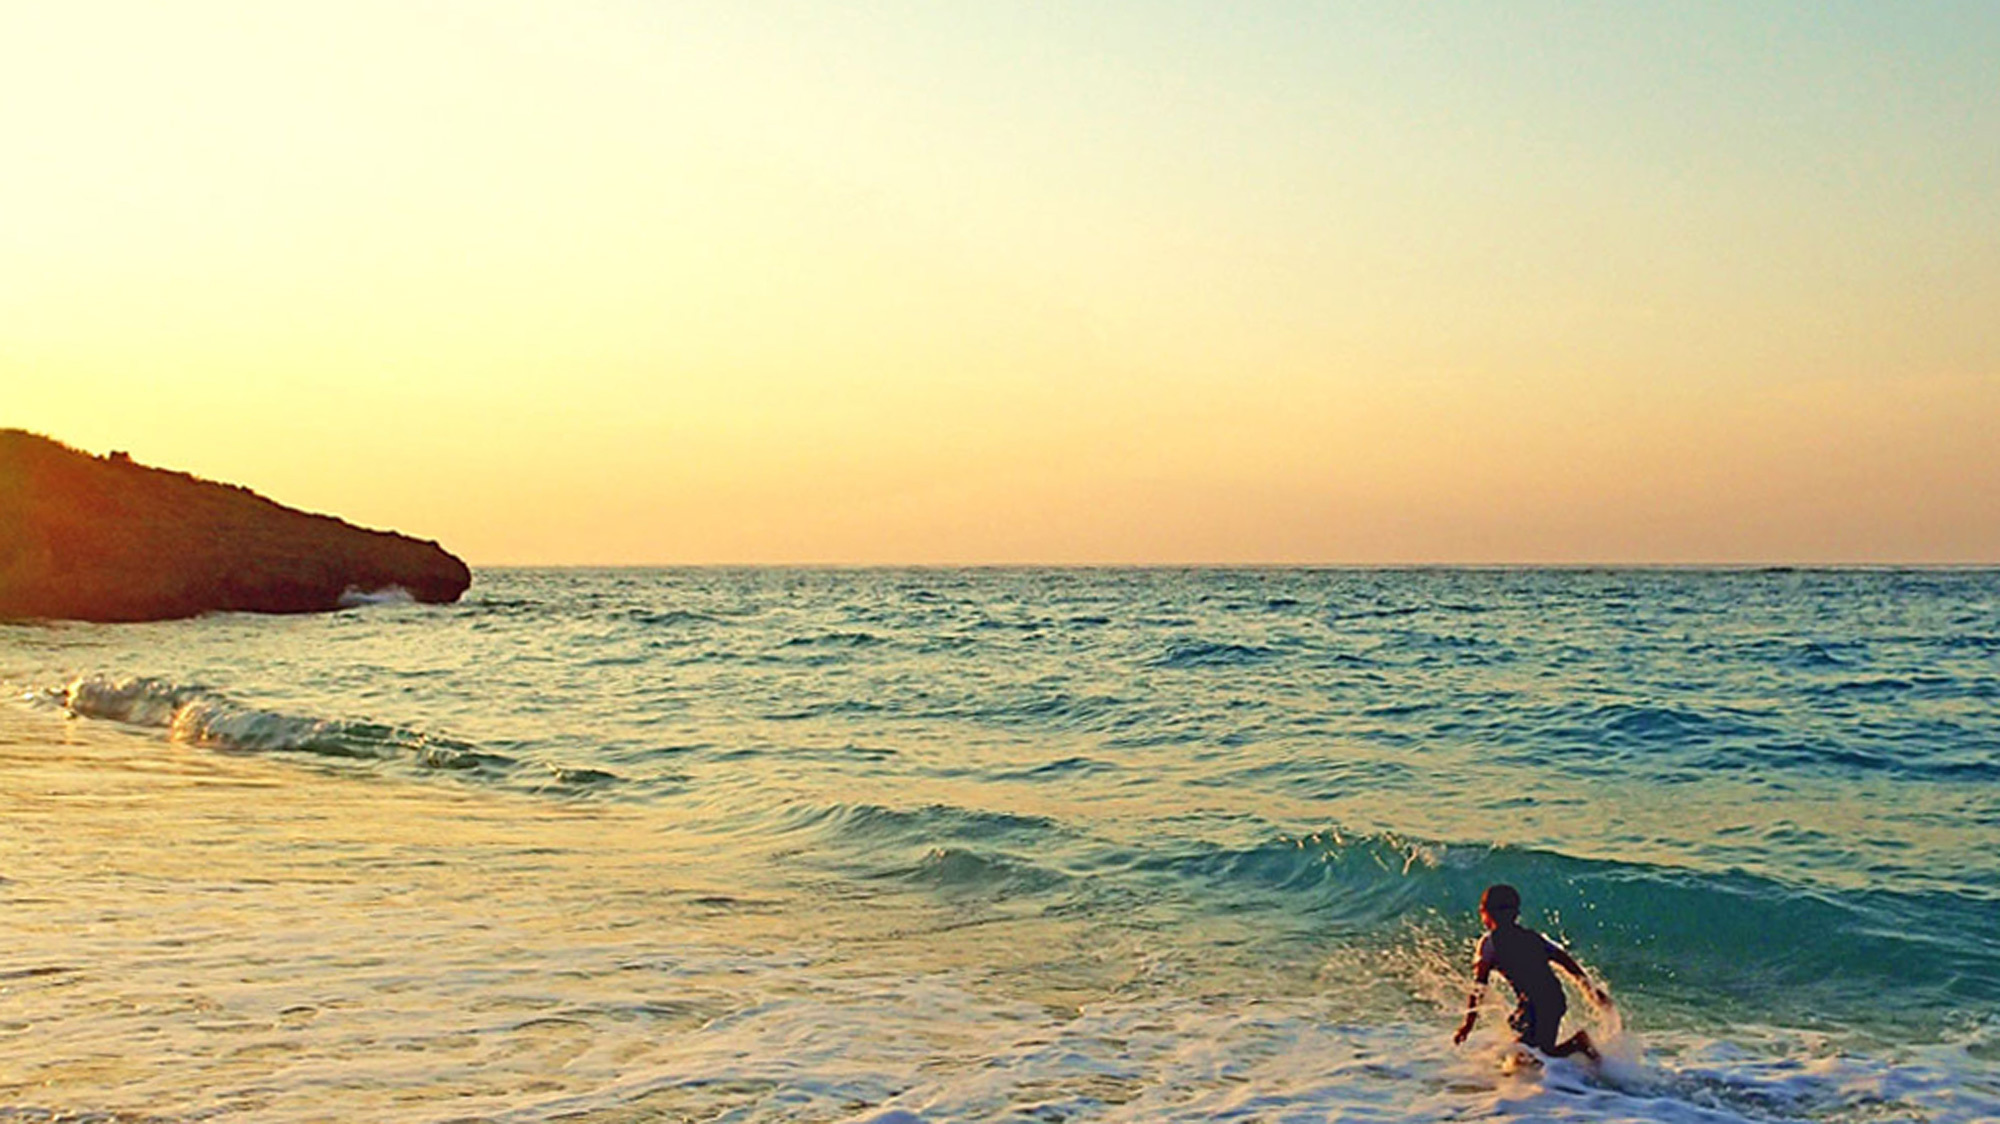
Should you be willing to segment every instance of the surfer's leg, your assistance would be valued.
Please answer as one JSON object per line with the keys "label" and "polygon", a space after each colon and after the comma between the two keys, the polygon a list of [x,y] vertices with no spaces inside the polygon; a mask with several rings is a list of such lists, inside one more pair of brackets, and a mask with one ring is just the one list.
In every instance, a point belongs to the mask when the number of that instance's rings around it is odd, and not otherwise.
{"label": "surfer's leg", "polygon": [[1520,1043],[1532,1046],[1538,1045],[1538,1022],[1535,1004],[1530,999],[1523,997],[1518,1000],[1516,1008],[1509,1016],[1508,1023]]}
{"label": "surfer's leg", "polygon": [[1600,1056],[1586,1031],[1580,1030],[1566,1040],[1544,1051],[1551,1057],[1564,1057],[1580,1052],[1593,1061],[1599,1060]]}
{"label": "surfer's leg", "polygon": [[1564,1052],[1557,1045],[1557,1037],[1565,1008],[1559,998],[1555,1002],[1539,1001],[1523,996],[1509,1023],[1516,1032],[1520,1042],[1550,1056],[1564,1056]]}

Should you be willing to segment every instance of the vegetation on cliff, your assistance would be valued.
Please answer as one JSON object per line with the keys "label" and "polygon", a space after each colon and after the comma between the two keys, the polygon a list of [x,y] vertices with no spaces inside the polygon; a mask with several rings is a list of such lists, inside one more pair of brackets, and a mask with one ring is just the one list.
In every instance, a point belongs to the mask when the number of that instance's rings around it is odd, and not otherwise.
{"label": "vegetation on cliff", "polygon": [[471,584],[468,566],[433,542],[355,527],[341,520],[285,507],[243,488],[137,464],[120,452],[99,458],[30,432],[0,429],[0,618],[59,618],[104,621],[170,620],[212,611],[305,612],[338,609],[344,596],[399,587],[421,602],[450,602]]}

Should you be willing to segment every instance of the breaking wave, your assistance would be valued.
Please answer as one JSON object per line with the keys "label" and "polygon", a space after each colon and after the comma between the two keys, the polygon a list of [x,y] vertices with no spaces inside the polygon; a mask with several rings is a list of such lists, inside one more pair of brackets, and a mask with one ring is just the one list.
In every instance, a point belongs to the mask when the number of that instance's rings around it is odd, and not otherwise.
{"label": "breaking wave", "polygon": [[364,590],[351,586],[342,592],[337,601],[338,606],[344,609],[383,605],[406,605],[416,603],[413,594],[397,584],[378,589]]}
{"label": "breaking wave", "polygon": [[72,715],[164,730],[171,741],[238,753],[288,753],[402,764],[426,770],[450,770],[499,778],[534,777],[539,787],[597,787],[617,778],[599,769],[574,769],[543,762],[526,763],[462,740],[390,724],[286,714],[241,704],[202,685],[175,683],[157,678],[86,675],[49,694]]}

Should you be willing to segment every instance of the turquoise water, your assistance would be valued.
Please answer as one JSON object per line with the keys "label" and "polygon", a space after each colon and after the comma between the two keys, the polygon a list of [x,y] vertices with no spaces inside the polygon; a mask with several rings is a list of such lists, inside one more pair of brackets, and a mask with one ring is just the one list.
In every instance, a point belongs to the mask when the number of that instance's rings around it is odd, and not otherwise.
{"label": "turquoise water", "polygon": [[[1578,1119],[1992,1119],[2000,1111],[2000,574],[1992,571],[740,570],[484,570],[458,606],[387,602],[319,618],[220,616],[162,625],[0,625],[16,857],[1,973],[11,1043],[52,1042],[0,1097],[0,1119],[65,1112],[308,1119],[342,1104],[402,1119],[1446,1119],[1495,1113]],[[1610,984],[1617,1010],[1572,1012],[1614,1046],[1611,1066],[1500,1074],[1498,1010],[1466,1049],[1450,1048],[1484,884],[1517,884],[1525,912]],[[108,917],[117,931],[80,956],[62,935]],[[215,1008],[180,1013],[154,992],[189,985]],[[119,1057],[113,1070],[66,1067],[68,1055]],[[162,856],[199,835],[206,857]]]}

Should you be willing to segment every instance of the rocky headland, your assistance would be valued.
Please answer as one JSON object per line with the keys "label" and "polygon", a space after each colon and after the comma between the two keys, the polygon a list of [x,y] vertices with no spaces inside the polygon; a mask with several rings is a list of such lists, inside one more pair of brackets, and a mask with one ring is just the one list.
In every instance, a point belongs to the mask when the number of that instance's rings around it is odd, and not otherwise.
{"label": "rocky headland", "polygon": [[468,566],[433,542],[356,527],[338,519],[285,507],[243,488],[135,463],[120,452],[99,458],[23,430],[0,430],[0,619],[53,618],[109,622],[176,619],[214,611],[293,613],[333,610],[371,593],[400,588],[420,602],[455,601],[471,583]]}

